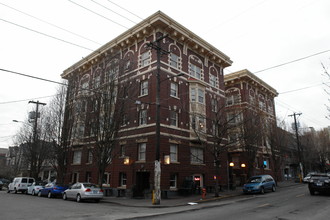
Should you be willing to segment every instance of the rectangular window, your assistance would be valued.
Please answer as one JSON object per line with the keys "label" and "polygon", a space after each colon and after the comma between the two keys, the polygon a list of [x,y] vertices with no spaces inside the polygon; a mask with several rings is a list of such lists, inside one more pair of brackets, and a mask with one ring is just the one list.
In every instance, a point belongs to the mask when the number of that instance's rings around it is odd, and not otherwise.
{"label": "rectangular window", "polygon": [[170,177],[170,188],[173,189],[177,188],[177,174],[171,174]]}
{"label": "rectangular window", "polygon": [[147,110],[140,110],[139,115],[139,125],[146,125],[147,123]]}
{"label": "rectangular window", "polygon": [[120,173],[120,186],[126,186],[127,182],[127,178],[126,173]]}
{"label": "rectangular window", "polygon": [[140,143],[138,146],[138,160],[141,161],[145,161],[146,159],[146,143]]}
{"label": "rectangular window", "polygon": [[217,112],[217,104],[218,104],[216,99],[211,99],[211,108],[212,112]]}
{"label": "rectangular window", "polygon": [[191,163],[196,164],[202,164],[203,162],[203,149],[201,148],[191,147]]}
{"label": "rectangular window", "polygon": [[191,91],[190,93],[191,101],[192,102],[196,102],[196,92],[195,88],[191,88],[190,92]]}
{"label": "rectangular window", "polygon": [[174,144],[171,144],[170,147],[170,161],[173,162],[178,162],[178,152],[177,154],[178,149],[178,145]]}
{"label": "rectangular window", "polygon": [[74,151],[73,154],[73,164],[81,164],[81,160],[82,152],[80,151]]}
{"label": "rectangular window", "polygon": [[86,172],[86,182],[90,183],[92,179],[91,172]]}
{"label": "rectangular window", "polygon": [[173,126],[178,126],[178,116],[177,112],[173,111],[170,111],[170,125]]}
{"label": "rectangular window", "polygon": [[173,67],[178,68],[179,64],[178,66],[179,62],[179,57],[176,55],[172,53],[170,55],[170,65]]}
{"label": "rectangular window", "polygon": [[79,181],[79,173],[78,172],[74,172],[72,175],[72,183],[80,182]]}
{"label": "rectangular window", "polygon": [[216,76],[215,76],[211,74],[210,75],[210,80],[209,78],[210,82],[210,85],[214,87],[216,87]]}
{"label": "rectangular window", "polygon": [[174,97],[178,97],[178,84],[176,83],[171,82],[170,95]]}
{"label": "rectangular window", "polygon": [[201,68],[193,64],[190,64],[190,75],[198,79],[201,79]]}
{"label": "rectangular window", "polygon": [[91,148],[90,150],[89,148],[88,153],[87,163],[91,164],[93,160],[93,153]]}
{"label": "rectangular window", "polygon": [[200,89],[198,89],[198,102],[204,104],[204,90]]}
{"label": "rectangular window", "polygon": [[227,113],[227,123],[230,124],[236,124],[240,122],[241,121],[240,114],[232,113]]}
{"label": "rectangular window", "polygon": [[141,67],[147,66],[150,62],[150,56],[149,51],[142,53],[141,56]]}
{"label": "rectangular window", "polygon": [[126,148],[125,150],[125,145],[120,145],[120,155],[121,157],[125,157],[125,152]]}
{"label": "rectangular window", "polygon": [[140,85],[140,96],[148,95],[148,81],[146,80],[147,81],[142,81]]}

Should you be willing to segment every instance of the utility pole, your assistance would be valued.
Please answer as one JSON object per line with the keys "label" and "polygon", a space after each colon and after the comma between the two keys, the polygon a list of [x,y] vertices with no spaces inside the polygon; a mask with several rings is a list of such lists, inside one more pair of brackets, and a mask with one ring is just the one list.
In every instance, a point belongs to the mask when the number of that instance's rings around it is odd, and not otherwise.
{"label": "utility pole", "polygon": [[[37,102],[33,101],[29,101],[28,103],[36,104],[36,110],[34,118],[33,138],[32,153],[32,157],[34,157],[36,154],[35,150],[37,149],[37,123],[39,115],[39,105],[46,105],[46,103],[42,103],[38,101]],[[34,158],[32,158],[31,162],[31,166],[30,175],[31,176],[35,178],[36,178],[38,174],[37,175],[36,170],[31,170],[36,168],[35,165],[36,167],[36,162]],[[32,165],[32,163],[35,163],[35,164]]]}
{"label": "utility pole", "polygon": [[291,115],[288,116],[293,117],[294,117],[294,121],[295,127],[296,138],[298,153],[299,162],[300,172],[300,182],[302,182],[302,179],[304,176],[303,162],[302,151],[300,144],[298,132],[298,128],[296,116],[299,116],[303,113],[295,113]]}
{"label": "utility pole", "polygon": [[168,36],[169,35],[165,35],[161,37],[160,37],[153,42],[148,43],[147,46],[151,49],[155,49],[157,53],[157,61],[156,82],[156,137],[155,162],[154,173],[155,171],[154,182],[154,186],[152,204],[155,205],[160,205],[161,195],[160,183],[161,179],[161,174],[160,153],[160,72],[161,68],[160,63],[161,65],[160,59],[162,54],[168,54],[169,52],[161,48],[161,40],[162,40]]}

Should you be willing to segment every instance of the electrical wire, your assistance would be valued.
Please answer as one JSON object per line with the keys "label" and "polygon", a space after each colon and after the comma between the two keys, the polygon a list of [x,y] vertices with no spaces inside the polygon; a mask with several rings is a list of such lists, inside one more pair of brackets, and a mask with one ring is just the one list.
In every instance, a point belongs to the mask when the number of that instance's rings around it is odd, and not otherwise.
{"label": "electrical wire", "polygon": [[0,106],[2,104],[9,104],[21,102],[25,102],[31,100],[37,99],[41,99],[48,98],[56,96],[57,95],[49,95],[51,96],[46,96],[33,98],[20,100],[8,101],[4,102],[0,102]]}
{"label": "electrical wire", "polygon": [[125,11],[131,14],[132,15],[133,15],[138,18],[142,20],[143,20],[143,18],[126,9],[123,7],[109,0],[106,0],[109,2],[115,5]]}
{"label": "electrical wire", "polygon": [[94,50],[80,45],[64,40],[59,38],[42,32],[26,27],[10,21],[0,18],[0,20],[4,21],[5,22],[16,26],[22,28],[39,34],[47,37],[52,38],[56,40],[61,41],[65,43],[73,45],[77,47],[78,47],[91,51],[96,51]]}
{"label": "electrical wire", "polygon": [[106,17],[90,9],[86,8],[86,7],[79,4],[71,0],[67,0],[70,2],[88,11],[101,17],[113,23],[126,29],[130,29],[129,28],[115,21],[113,21],[113,20]]}
{"label": "electrical wire", "polygon": [[69,30],[63,28],[51,23],[44,20],[36,17],[27,13],[10,6],[0,2],[0,4],[9,8],[25,15],[33,18],[39,21],[49,25],[53,27],[57,28],[61,30],[71,34],[73,35],[89,41],[99,45],[101,45],[102,44],[95,41],[78,34],[75,33]]}
{"label": "electrical wire", "polygon": [[309,58],[315,56],[325,53],[330,52],[330,50],[326,50],[324,51],[323,51],[313,54],[300,58],[287,62],[280,64],[270,67],[257,71],[253,72],[253,74],[255,74],[266,71],[272,69],[280,67],[286,65],[296,62]]}

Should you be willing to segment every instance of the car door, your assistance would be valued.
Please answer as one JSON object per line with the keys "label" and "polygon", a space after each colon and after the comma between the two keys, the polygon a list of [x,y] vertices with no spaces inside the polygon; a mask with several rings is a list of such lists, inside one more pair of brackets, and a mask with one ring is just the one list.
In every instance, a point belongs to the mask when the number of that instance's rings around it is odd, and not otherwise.
{"label": "car door", "polygon": [[67,192],[66,190],[66,194],[68,198],[74,198],[74,192],[76,185],[77,184],[73,184]]}

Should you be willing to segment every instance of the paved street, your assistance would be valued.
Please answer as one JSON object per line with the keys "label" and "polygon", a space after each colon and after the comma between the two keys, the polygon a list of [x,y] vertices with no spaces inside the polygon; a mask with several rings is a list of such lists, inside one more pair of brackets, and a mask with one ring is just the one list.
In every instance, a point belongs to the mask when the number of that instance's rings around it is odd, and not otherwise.
{"label": "paved street", "polygon": [[199,219],[207,220],[210,219],[254,219],[283,219],[327,219],[330,214],[330,196],[310,196],[306,185],[301,184],[294,186],[280,188],[274,193],[267,193],[264,195],[240,195],[215,201],[202,203],[195,205],[187,205],[159,208],[125,206],[121,204],[115,204],[103,201],[99,203],[90,202],[78,203],[71,201],[64,201],[60,198],[56,199],[41,198],[28,195],[16,194],[8,194],[4,191],[0,191],[0,202],[1,200],[0,213],[1,219],[11,220],[12,219],[172,219],[188,220]]}

